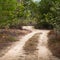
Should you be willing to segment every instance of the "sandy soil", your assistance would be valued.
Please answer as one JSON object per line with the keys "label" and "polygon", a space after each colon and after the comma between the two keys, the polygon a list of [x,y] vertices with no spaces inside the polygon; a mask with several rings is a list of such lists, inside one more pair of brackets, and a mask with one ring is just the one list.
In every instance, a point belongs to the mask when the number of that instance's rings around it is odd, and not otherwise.
{"label": "sandy soil", "polygon": [[39,48],[38,53],[38,60],[60,60],[60,59],[54,56],[53,56],[52,52],[48,49],[48,40],[49,40],[47,36],[49,35],[47,34],[51,31],[49,30],[42,30],[40,36],[38,46],[38,50]]}
{"label": "sandy soil", "polygon": [[[53,55],[51,51],[49,50],[47,46],[48,46],[47,42],[48,44],[48,37],[47,36],[50,31],[51,30],[35,30],[33,31],[27,35],[25,36],[21,39],[20,40],[17,44],[8,51],[4,56],[0,57],[0,60],[60,60],[60,59],[54,56]],[[37,48],[37,50],[34,54],[30,54],[26,55],[23,49],[26,43],[30,38],[36,34],[36,33],[40,33],[39,39],[37,40],[39,40],[38,44],[36,48]]]}
{"label": "sandy soil", "polygon": [[29,38],[30,38],[36,33],[38,32],[35,31],[27,35],[20,40],[20,42],[19,42],[14,46],[16,47],[11,48],[4,56],[0,58],[0,60],[16,60],[16,57],[23,53],[23,49],[22,51],[24,45],[27,40],[29,40]]}

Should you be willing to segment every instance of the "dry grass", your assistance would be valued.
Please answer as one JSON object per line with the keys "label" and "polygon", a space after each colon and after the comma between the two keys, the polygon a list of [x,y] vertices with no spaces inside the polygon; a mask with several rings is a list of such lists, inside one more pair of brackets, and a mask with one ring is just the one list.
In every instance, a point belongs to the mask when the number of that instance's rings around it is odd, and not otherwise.
{"label": "dry grass", "polygon": [[25,30],[13,29],[6,29],[8,30],[4,29],[0,29],[0,34],[7,34],[13,36],[17,36],[24,35],[30,32],[32,31]]}
{"label": "dry grass", "polygon": [[57,34],[56,36],[56,32],[52,31],[51,31],[48,36],[49,38],[48,45],[50,46],[48,46],[51,51],[52,52],[54,56],[56,56],[60,58],[60,35]]}
{"label": "dry grass", "polygon": [[27,41],[24,47],[24,52],[25,50],[26,54],[31,54],[32,52],[32,54],[38,49],[36,48],[38,43],[39,33],[36,34],[31,38]]}

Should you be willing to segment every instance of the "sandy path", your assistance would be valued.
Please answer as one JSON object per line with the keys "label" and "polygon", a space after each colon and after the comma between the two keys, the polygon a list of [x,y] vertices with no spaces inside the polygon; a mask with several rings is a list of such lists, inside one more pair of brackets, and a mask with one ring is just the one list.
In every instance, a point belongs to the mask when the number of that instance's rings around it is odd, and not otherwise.
{"label": "sandy path", "polygon": [[35,31],[31,33],[22,38],[18,44],[14,47],[9,50],[3,57],[0,57],[0,60],[17,60],[17,57],[21,55],[20,54],[24,53],[23,52],[23,50],[22,50],[25,43],[25,42],[29,40],[29,38],[31,38],[34,34],[38,32],[39,31]]}
{"label": "sandy path", "polygon": [[60,60],[60,59],[56,58],[58,57],[53,56],[51,52],[48,48],[47,45],[48,47],[48,37],[47,37],[49,30],[42,30],[39,32],[41,32],[39,40],[38,49],[39,49],[38,52],[39,53],[38,56],[38,60]]}
{"label": "sandy path", "polygon": [[[18,42],[18,43],[15,47],[11,48],[12,49],[8,51],[4,56],[0,58],[0,60],[26,60],[25,58],[21,56],[23,56],[25,55],[23,55],[24,51],[23,52],[23,47],[28,40],[35,34],[39,32],[40,33],[41,33],[39,38],[39,42],[37,47],[38,49],[37,58],[34,57],[36,57],[37,56],[30,55],[32,56],[29,55],[25,56],[25,57],[27,57],[27,60],[28,60],[29,60],[30,57],[30,59],[31,60],[55,60],[60,60],[60,59],[56,58],[58,57],[53,56],[51,52],[48,48],[47,46],[48,46],[47,42],[48,44],[48,37],[47,37],[49,30],[33,30],[35,31],[27,35],[20,40],[20,42]],[[20,56],[21,58],[22,58],[24,59],[19,59]],[[35,58],[35,59],[32,59],[34,58]]]}

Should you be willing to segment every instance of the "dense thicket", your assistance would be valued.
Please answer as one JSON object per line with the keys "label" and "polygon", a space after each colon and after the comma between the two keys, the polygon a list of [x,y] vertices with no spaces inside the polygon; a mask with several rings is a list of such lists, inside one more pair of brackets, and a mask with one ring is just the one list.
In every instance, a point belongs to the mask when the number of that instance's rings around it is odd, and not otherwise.
{"label": "dense thicket", "polygon": [[15,16],[14,12],[17,6],[17,1],[15,0],[0,0],[0,28],[6,28],[7,27],[8,28],[13,22],[15,18]]}
{"label": "dense thicket", "polygon": [[42,0],[39,2],[33,2],[33,0],[18,0],[20,1],[16,0],[0,0],[0,28],[8,28],[13,27],[18,28],[22,25],[30,25],[28,24],[32,25],[30,24],[34,25],[39,28],[49,28],[47,29],[51,28],[54,28],[59,29],[60,27],[60,0]]}
{"label": "dense thicket", "polygon": [[47,23],[47,26],[49,24],[53,26],[54,28],[59,29],[60,27],[60,16],[59,18],[60,14],[60,1],[58,0],[41,0],[41,2],[39,4],[39,9],[40,13],[39,11],[39,17],[38,22],[37,22],[39,27],[44,24]]}

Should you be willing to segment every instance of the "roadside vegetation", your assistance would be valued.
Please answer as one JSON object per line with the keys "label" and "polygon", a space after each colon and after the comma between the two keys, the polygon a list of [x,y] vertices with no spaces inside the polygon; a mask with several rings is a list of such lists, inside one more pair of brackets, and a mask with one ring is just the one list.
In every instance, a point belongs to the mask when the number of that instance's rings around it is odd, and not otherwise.
{"label": "roadside vegetation", "polygon": [[59,18],[60,14],[60,0],[42,0],[38,2],[34,2],[33,0],[10,0],[12,1],[8,0],[0,0],[0,28],[4,28],[7,29],[12,28],[16,28],[21,29],[21,26],[26,25],[32,25],[36,27],[36,28],[49,29],[55,29],[60,30],[60,22],[59,24],[60,20],[60,16]]}
{"label": "roadside vegetation", "polygon": [[51,51],[53,55],[60,58],[60,34],[58,34],[52,30],[51,30],[48,35],[49,39],[48,43],[48,47]]}

